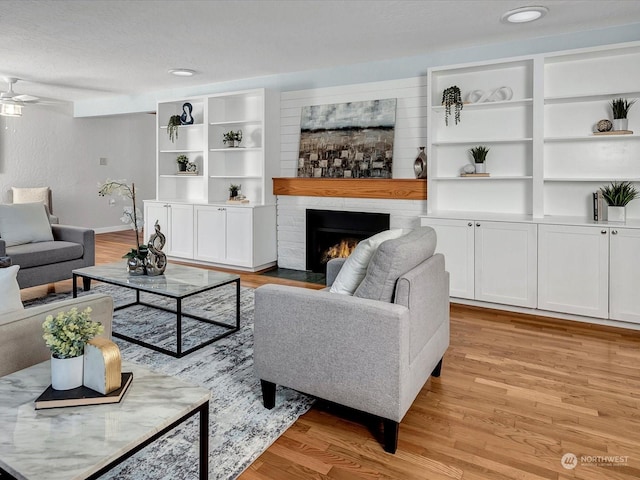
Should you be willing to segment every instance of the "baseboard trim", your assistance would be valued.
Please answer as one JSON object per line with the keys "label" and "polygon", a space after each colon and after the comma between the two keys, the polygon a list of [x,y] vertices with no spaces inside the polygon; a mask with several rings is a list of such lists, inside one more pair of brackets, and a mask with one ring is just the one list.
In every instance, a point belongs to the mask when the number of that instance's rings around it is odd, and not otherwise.
{"label": "baseboard trim", "polygon": [[127,230],[131,230],[131,227],[130,227],[126,225],[118,225],[120,226],[102,227],[91,227],[94,231],[96,234],[109,233],[123,231]]}
{"label": "baseboard trim", "polygon": [[477,307],[525,314],[550,318],[574,321],[611,327],[622,328],[629,330],[640,330],[640,324],[616,320],[612,320],[594,317],[590,317],[559,312],[541,310],[533,308],[506,305],[459,298],[450,297],[450,302],[457,304]]}

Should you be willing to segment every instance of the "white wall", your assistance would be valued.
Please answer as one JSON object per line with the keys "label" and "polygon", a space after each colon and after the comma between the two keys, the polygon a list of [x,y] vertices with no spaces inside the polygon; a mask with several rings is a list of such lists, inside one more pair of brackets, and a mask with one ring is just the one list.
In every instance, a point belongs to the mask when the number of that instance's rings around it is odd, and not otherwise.
{"label": "white wall", "polygon": [[[303,106],[392,98],[397,98],[392,178],[415,178],[413,165],[421,147],[426,145],[427,84],[425,76],[405,79],[287,92],[281,93],[281,154],[280,171],[282,177],[295,177],[299,148],[301,110]],[[278,263],[279,267],[302,270],[306,269],[305,222],[307,208],[316,209],[384,213],[390,213],[390,228],[414,228],[419,226],[419,216],[426,214],[426,200],[397,200],[350,198],[290,196],[277,196]]]}
{"label": "white wall", "polygon": [[[116,206],[109,206],[109,197],[98,197],[98,183],[108,179],[124,179],[135,182],[140,209],[143,199],[155,198],[155,115],[144,113],[107,117],[73,118],[70,106],[47,106],[31,105],[24,108],[22,118],[0,117],[0,202],[5,203],[9,201],[11,187],[51,186],[53,194],[53,211],[60,219],[60,223],[93,228],[100,232],[125,228],[121,220],[123,200],[116,196]],[[99,166],[100,157],[107,158],[107,166]]]}

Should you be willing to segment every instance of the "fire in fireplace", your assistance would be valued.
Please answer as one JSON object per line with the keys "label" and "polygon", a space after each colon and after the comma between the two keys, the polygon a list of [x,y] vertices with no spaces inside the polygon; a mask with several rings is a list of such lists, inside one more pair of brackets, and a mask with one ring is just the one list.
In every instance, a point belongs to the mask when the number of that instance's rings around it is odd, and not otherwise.
{"label": "fire in fireplace", "polygon": [[306,209],[306,268],[313,272],[326,273],[326,264],[331,258],[346,257],[351,253],[359,241],[385,230],[389,230],[389,214]]}

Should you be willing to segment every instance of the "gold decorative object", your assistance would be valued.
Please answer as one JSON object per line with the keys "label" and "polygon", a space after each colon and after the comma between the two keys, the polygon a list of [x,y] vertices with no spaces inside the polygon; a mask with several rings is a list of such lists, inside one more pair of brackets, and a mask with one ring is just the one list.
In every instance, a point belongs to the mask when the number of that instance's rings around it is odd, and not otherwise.
{"label": "gold decorative object", "polygon": [[102,337],[96,337],[91,340],[85,345],[84,360],[84,374],[83,385],[105,395],[121,388],[121,356],[119,348],[114,342]]}

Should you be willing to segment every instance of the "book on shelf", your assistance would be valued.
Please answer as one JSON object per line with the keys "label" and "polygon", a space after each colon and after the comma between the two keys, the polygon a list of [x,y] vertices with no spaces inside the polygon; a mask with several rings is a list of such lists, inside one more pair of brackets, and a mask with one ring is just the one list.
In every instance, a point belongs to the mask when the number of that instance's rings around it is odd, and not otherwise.
{"label": "book on shelf", "polygon": [[229,199],[225,202],[228,204],[245,204],[249,203],[249,201],[248,199],[236,200]]}
{"label": "book on shelf", "polygon": [[35,410],[65,407],[118,403],[122,400],[132,381],[133,373],[129,372],[123,372],[122,375],[121,387],[108,394],[104,395],[96,391],[85,386],[81,386],[70,390],[54,390],[50,385],[35,401]]}
{"label": "book on shelf", "polygon": [[592,194],[593,196],[593,221],[607,221],[607,203],[602,192],[603,191],[598,190]]}
{"label": "book on shelf", "polygon": [[491,175],[488,173],[461,173],[460,176],[463,177],[488,177]]}

